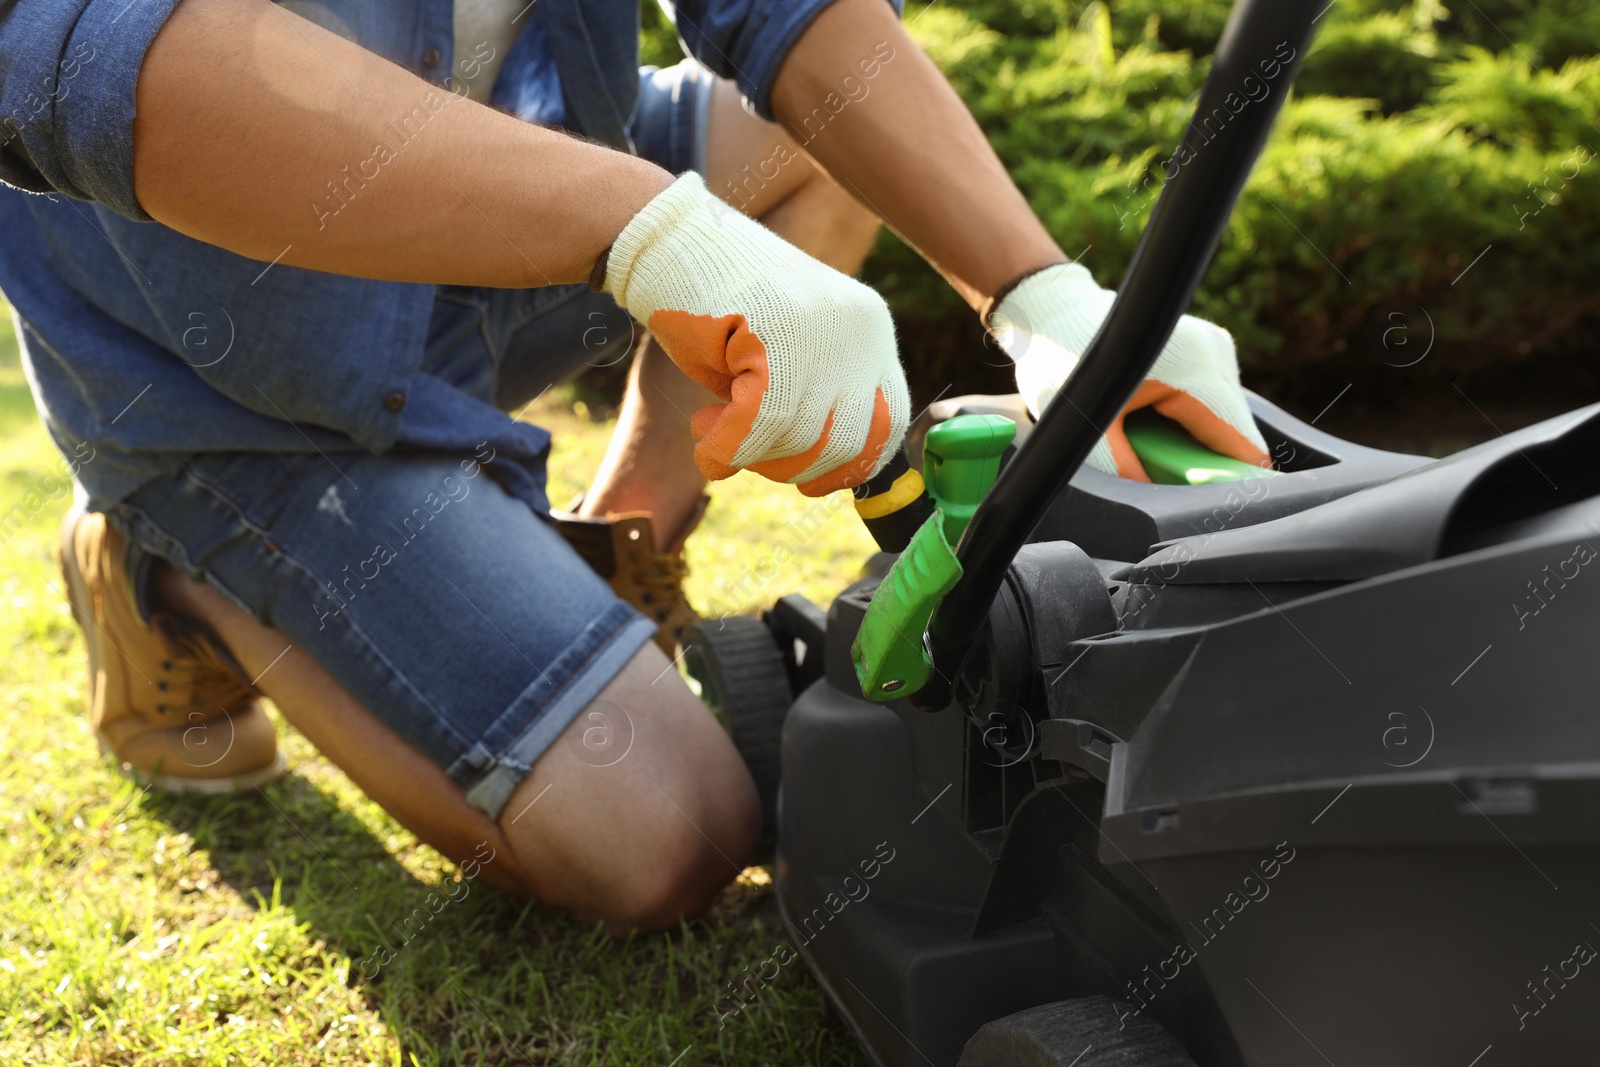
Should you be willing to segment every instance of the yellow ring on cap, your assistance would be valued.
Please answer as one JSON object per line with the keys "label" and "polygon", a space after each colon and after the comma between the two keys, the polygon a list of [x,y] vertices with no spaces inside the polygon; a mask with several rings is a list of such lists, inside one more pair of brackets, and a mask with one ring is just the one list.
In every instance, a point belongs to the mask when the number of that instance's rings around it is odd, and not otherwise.
{"label": "yellow ring on cap", "polygon": [[908,470],[896,479],[886,491],[873,496],[855,501],[855,507],[862,520],[878,519],[891,514],[911,503],[924,493],[925,485],[920,472],[913,468]]}

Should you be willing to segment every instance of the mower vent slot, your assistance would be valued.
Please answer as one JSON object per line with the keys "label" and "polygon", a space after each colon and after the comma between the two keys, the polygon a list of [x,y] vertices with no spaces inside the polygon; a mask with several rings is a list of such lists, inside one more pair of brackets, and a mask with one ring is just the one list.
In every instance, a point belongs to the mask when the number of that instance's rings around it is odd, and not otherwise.
{"label": "mower vent slot", "polygon": [[1266,443],[1268,455],[1272,457],[1274,469],[1284,472],[1304,471],[1333,465],[1337,462],[1335,458],[1297,439],[1292,438],[1267,422],[1257,419],[1256,424]]}
{"label": "mower vent slot", "polygon": [[1440,541],[1439,557],[1453,556],[1495,542],[1494,532],[1555,509],[1600,495],[1600,416],[1593,416],[1555,439],[1507,454],[1477,477],[1456,502]]}

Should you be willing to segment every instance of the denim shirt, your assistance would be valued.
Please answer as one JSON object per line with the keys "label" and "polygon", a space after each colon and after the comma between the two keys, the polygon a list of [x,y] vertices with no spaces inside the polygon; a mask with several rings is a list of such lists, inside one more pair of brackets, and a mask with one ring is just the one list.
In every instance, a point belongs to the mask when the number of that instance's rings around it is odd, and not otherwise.
{"label": "denim shirt", "polygon": [[[373,281],[254,261],[187,237],[148,218],[133,192],[132,133],[137,79],[146,51],[179,0],[27,0],[0,6],[0,183],[0,240],[0,286],[18,316],[29,379],[47,427],[64,454],[95,457],[76,469],[93,507],[104,508],[197,452],[234,450],[296,453],[409,448],[472,454],[487,443],[498,457],[489,467],[509,490],[544,511],[543,461],[549,435],[424,372],[424,357],[435,292],[431,285]],[[537,0],[495,86],[493,102],[535,122],[559,116],[568,128],[623,149],[637,90],[638,0]],[[717,74],[734,79],[756,112],[768,117],[770,87],[789,48],[829,0],[683,0],[675,6],[678,32],[689,53]],[[285,0],[283,6],[441,85],[441,100],[453,79],[445,58],[454,55],[452,0]]]}

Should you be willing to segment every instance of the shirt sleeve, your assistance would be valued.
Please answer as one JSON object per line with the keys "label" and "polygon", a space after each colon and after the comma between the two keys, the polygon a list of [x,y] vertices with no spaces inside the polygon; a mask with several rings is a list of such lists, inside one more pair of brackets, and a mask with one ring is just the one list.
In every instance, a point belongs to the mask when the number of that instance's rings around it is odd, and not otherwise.
{"label": "shirt sleeve", "polygon": [[137,81],[149,46],[180,0],[22,0],[0,6],[0,181],[32,192],[61,193],[80,199],[97,201],[122,214],[142,221],[150,218],[138,205],[133,189],[133,126]]}
{"label": "shirt sleeve", "polygon": [[[691,55],[718,76],[734,80],[756,113],[771,121],[770,94],[774,80],[789,50],[831,0],[679,0],[671,7],[679,37]],[[905,0],[887,0],[899,14]]]}

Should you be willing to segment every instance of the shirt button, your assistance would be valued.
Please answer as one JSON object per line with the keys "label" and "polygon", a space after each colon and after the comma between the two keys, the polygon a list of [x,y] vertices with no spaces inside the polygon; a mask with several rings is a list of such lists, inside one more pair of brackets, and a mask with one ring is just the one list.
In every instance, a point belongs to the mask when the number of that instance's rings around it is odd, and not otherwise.
{"label": "shirt button", "polygon": [[404,408],[406,402],[406,398],[404,394],[400,392],[391,392],[384,400],[384,406],[387,411],[398,413]]}
{"label": "shirt button", "polygon": [[424,51],[421,58],[424,66],[430,69],[437,67],[440,62],[442,57],[440,51],[436,48],[430,47]]}

